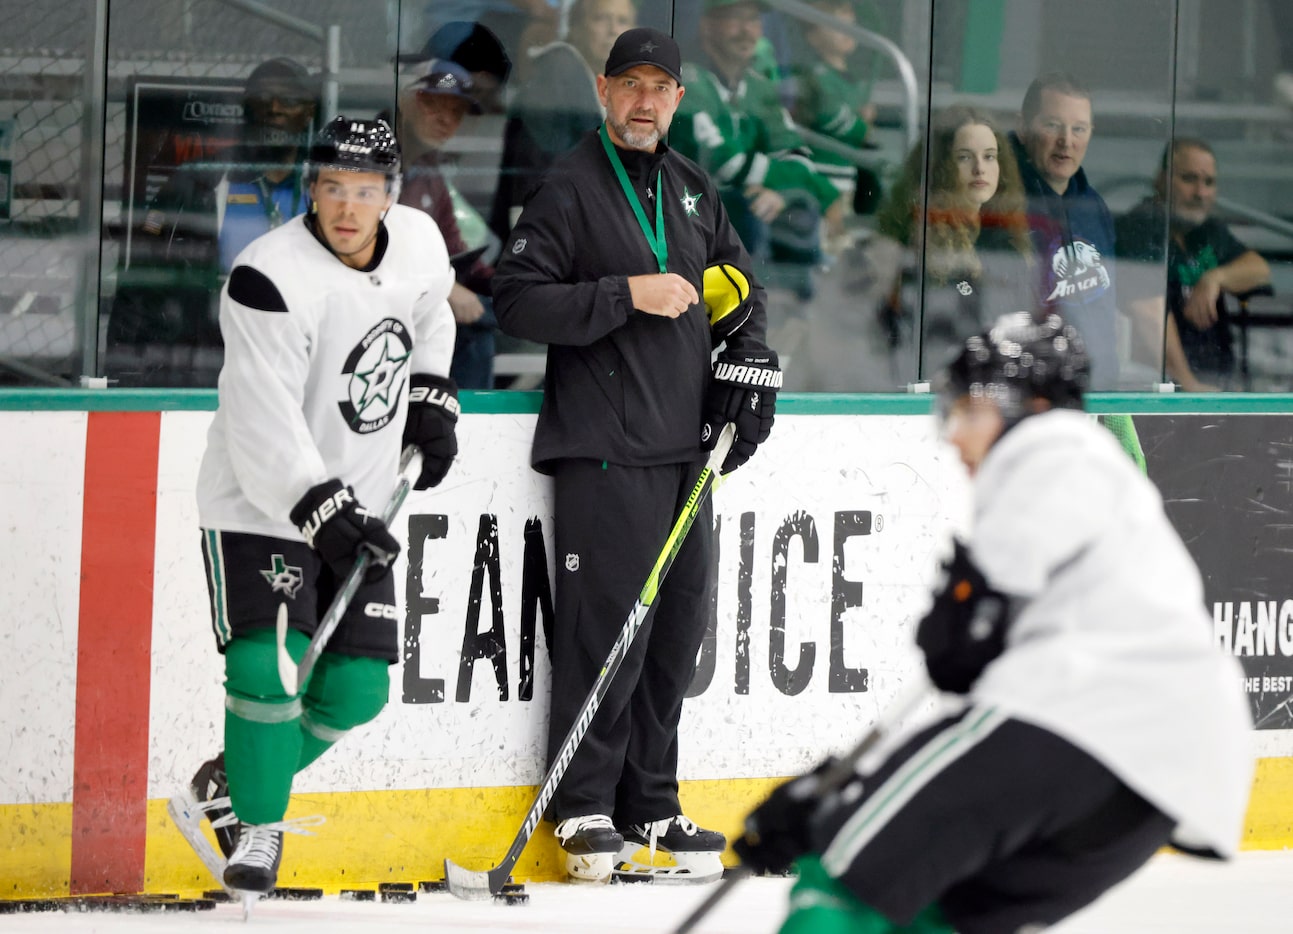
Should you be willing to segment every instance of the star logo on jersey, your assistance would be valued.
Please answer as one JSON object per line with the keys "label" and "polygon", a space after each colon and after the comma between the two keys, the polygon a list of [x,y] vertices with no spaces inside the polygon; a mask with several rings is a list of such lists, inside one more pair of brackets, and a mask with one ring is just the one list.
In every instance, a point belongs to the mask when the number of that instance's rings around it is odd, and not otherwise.
{"label": "star logo on jersey", "polygon": [[269,569],[259,571],[270,585],[272,591],[285,594],[288,598],[293,599],[303,583],[303,573],[300,567],[287,565],[283,554],[273,554],[271,560],[273,566]]}
{"label": "star logo on jersey", "polygon": [[390,357],[390,343],[385,341],[381,345],[381,352],[379,357],[367,371],[355,371],[355,377],[365,385],[357,407],[360,417],[370,406],[378,402],[389,407],[391,390],[396,384],[397,377],[408,360],[409,353],[405,350],[399,357]]}
{"label": "star logo on jersey", "polygon": [[698,216],[697,203],[703,196],[703,192],[692,195],[685,186],[683,196],[679,199],[686,216]]}
{"label": "star logo on jersey", "polygon": [[337,404],[350,430],[360,434],[367,434],[385,427],[400,410],[412,346],[412,340],[407,327],[398,320],[386,318],[371,328],[348,355],[341,374],[346,378],[345,391],[346,397]]}

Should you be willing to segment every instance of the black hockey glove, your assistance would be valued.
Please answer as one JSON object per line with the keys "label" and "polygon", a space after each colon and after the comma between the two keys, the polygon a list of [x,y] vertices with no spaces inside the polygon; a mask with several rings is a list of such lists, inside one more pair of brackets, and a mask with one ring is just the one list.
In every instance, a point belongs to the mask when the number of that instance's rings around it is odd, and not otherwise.
{"label": "black hockey glove", "polygon": [[836,764],[836,759],[831,757],[819,764],[813,771],[778,786],[767,799],[746,817],[743,835],[732,843],[733,849],[745,865],[758,873],[785,874],[799,857],[813,850],[812,819],[826,801],[839,793],[837,788],[823,788],[822,779],[825,772]]}
{"label": "black hockey glove", "polygon": [[340,579],[349,573],[364,548],[374,557],[363,576],[366,583],[376,582],[389,573],[391,563],[400,551],[400,545],[379,516],[370,512],[355,500],[352,488],[343,486],[340,480],[332,479],[311,488],[291,510],[290,517],[309,544]]}
{"label": "black hockey glove", "polygon": [[735,436],[732,447],[720,469],[725,474],[744,464],[754,453],[758,445],[768,438],[774,419],[776,393],[782,385],[782,374],[775,351],[737,352],[725,351],[716,360],[712,379],[705,405],[701,435],[701,448],[707,451],[713,449],[724,426],[731,421],[735,426]]}
{"label": "black hockey glove", "polygon": [[416,490],[423,490],[437,485],[444,479],[458,450],[455,431],[459,413],[456,383],[451,378],[425,374],[414,374],[410,380],[410,394],[408,414],[403,436],[403,446],[415,445],[422,451],[423,463],[421,473],[412,487]]}
{"label": "black hockey glove", "polygon": [[944,563],[942,588],[935,595],[933,605],[918,625],[916,642],[924,654],[926,666],[933,683],[942,690],[960,694],[967,693],[987,665],[1004,650],[1006,634],[1013,616],[1009,597],[991,588],[986,579],[973,562],[965,545],[957,539],[951,560]]}

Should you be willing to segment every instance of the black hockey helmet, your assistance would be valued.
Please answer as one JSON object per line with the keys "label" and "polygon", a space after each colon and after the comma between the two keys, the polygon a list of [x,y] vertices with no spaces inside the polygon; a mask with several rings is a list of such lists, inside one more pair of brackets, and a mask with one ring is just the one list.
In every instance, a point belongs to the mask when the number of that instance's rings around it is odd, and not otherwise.
{"label": "black hockey helmet", "polygon": [[1055,408],[1083,409],[1083,395],[1089,384],[1089,358],[1083,341],[1076,329],[1054,312],[1037,315],[1021,311],[1000,316],[987,331],[967,339],[961,352],[941,374],[936,388],[940,412],[944,416],[960,397],[982,398],[996,403],[1009,426],[1031,413],[1031,401],[1043,398]]}
{"label": "black hockey helmet", "polygon": [[358,172],[376,172],[388,177],[388,187],[394,187],[400,176],[401,166],[400,150],[393,131],[385,121],[350,118],[338,115],[316,135],[309,152],[309,179],[313,182],[320,168],[326,167]]}

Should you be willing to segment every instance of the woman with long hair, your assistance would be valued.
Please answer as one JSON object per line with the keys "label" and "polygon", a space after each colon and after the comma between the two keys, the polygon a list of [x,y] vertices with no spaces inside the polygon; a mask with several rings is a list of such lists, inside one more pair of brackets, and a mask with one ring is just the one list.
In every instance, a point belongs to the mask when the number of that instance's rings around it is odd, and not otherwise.
{"label": "woman with long hair", "polygon": [[[955,105],[936,114],[930,130],[928,168],[922,143],[907,158],[902,174],[877,218],[880,232],[910,248],[918,261],[923,250],[924,290],[921,310],[920,373],[923,377],[940,368],[949,353],[1003,312],[1033,308],[1037,300],[1033,271],[1035,265],[1026,214],[1026,199],[1017,163],[1005,137],[987,114],[971,106]],[[902,308],[902,294],[894,295],[893,307]]]}

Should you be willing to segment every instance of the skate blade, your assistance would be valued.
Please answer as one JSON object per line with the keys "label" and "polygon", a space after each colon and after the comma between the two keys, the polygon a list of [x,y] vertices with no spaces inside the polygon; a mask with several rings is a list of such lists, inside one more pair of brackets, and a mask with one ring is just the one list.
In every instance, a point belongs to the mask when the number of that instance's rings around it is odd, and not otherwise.
{"label": "skate blade", "polygon": [[615,853],[576,854],[566,853],[566,868],[569,879],[574,882],[604,884],[610,882],[615,862]]}
{"label": "skate blade", "polygon": [[203,833],[202,826],[205,816],[190,791],[185,791],[168,799],[167,810],[176,827],[211,874],[231,897],[238,898],[239,892],[224,884],[224,873],[226,866],[226,861]]}
{"label": "skate blade", "polygon": [[615,864],[613,874],[615,882],[648,882],[666,885],[695,885],[719,881],[724,873],[719,852],[682,852],[672,853],[657,849],[653,856],[647,846],[628,843],[620,852]]}

